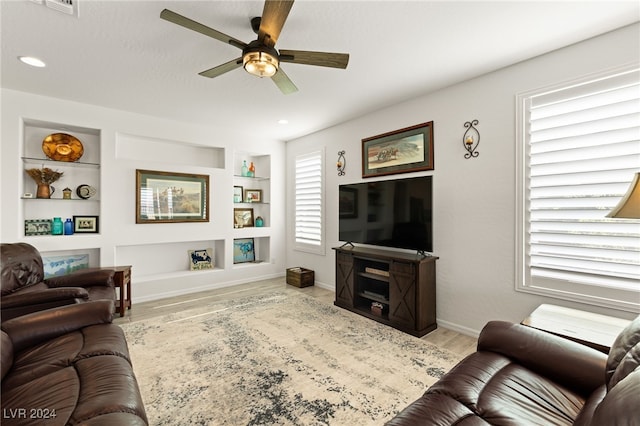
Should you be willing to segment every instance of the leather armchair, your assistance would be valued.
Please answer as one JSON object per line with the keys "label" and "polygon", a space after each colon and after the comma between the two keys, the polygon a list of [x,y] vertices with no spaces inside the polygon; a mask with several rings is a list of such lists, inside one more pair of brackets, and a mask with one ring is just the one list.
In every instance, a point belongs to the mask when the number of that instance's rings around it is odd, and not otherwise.
{"label": "leather armchair", "polygon": [[0,305],[2,320],[8,319],[34,312],[66,305],[84,302],[91,300],[115,300],[115,290],[113,280],[114,270],[99,268],[84,269],[65,276],[58,276],[45,279],[42,258],[40,254],[36,248],[26,243],[15,243],[11,244],[3,243],[1,247],[1,280]]}

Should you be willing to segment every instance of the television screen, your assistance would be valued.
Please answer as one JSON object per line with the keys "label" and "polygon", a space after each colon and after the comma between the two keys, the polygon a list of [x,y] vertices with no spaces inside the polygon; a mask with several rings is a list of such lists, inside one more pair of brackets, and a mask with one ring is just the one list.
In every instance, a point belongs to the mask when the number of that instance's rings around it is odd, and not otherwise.
{"label": "television screen", "polygon": [[422,252],[433,252],[432,237],[432,176],[420,177],[339,185],[339,241],[414,250]]}

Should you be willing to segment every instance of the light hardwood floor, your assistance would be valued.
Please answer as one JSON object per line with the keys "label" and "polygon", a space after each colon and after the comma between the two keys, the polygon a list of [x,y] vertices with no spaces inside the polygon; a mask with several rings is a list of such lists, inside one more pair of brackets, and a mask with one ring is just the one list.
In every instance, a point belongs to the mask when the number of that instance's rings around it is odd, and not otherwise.
{"label": "light hardwood floor", "polygon": [[[334,292],[315,286],[299,288],[286,284],[284,277],[259,281],[201,292],[178,296],[144,303],[134,303],[130,311],[129,309],[124,317],[116,316],[114,323],[119,324],[139,321],[193,308],[205,306],[211,301],[217,301],[250,295],[269,294],[276,290],[281,290],[295,292],[301,292],[328,304],[333,304],[334,298]],[[421,338],[442,348],[464,356],[474,352],[477,344],[477,339],[439,326],[437,329]]]}

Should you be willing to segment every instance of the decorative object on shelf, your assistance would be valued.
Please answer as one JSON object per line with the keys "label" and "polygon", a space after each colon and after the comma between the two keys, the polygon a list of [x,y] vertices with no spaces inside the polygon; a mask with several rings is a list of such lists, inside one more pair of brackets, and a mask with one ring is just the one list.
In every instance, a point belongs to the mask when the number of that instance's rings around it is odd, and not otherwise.
{"label": "decorative object on shelf", "polygon": [[37,186],[36,198],[50,198],[56,188],[51,187],[51,184],[59,179],[64,174],[62,172],[45,167],[40,169],[34,168],[30,169],[26,169],[26,173],[36,182]]}
{"label": "decorative object on shelf", "polygon": [[343,150],[338,152],[338,159],[336,164],[338,173],[338,176],[343,176],[345,175],[345,171],[344,171],[346,166],[345,151]]}
{"label": "decorative object on shelf", "polygon": [[62,190],[63,194],[63,199],[71,199],[71,195],[72,191],[70,188],[66,187],[66,188]]}
{"label": "decorative object on shelf", "polygon": [[67,275],[76,271],[89,268],[89,254],[83,253],[84,254],[79,254],[60,256],[42,256],[44,278],[47,279],[56,276],[62,276]]}
{"label": "decorative object on shelf", "polygon": [[74,162],[81,158],[84,152],[83,144],[74,136],[64,133],[55,133],[49,135],[43,140],[42,149],[45,155],[49,158],[56,161]]}
{"label": "decorative object on shelf", "polygon": [[262,190],[260,189],[246,189],[244,192],[244,197],[247,203],[261,203],[262,201]]}
{"label": "decorative object on shelf", "polygon": [[35,198],[33,193],[26,192],[24,193],[23,194],[23,198],[27,199],[31,199]]}
{"label": "decorative object on shelf", "polygon": [[362,178],[429,170],[434,170],[434,154],[433,121],[424,123],[368,138],[362,139]]}
{"label": "decorative object on shelf", "polygon": [[74,233],[74,223],[71,218],[67,218],[65,222],[64,223],[64,235],[73,235]]}
{"label": "decorative object on shelf", "polygon": [[248,176],[248,169],[247,165],[246,160],[243,160],[243,163],[241,169],[241,176],[246,177]]}
{"label": "decorative object on shelf", "polygon": [[25,225],[25,236],[44,235],[52,235],[52,223],[51,219],[30,219],[24,221]]}
{"label": "decorative object on shelf", "polygon": [[253,227],[254,225],[254,215],[253,208],[234,208],[234,228]]}
{"label": "decorative object on shelf", "polygon": [[99,216],[84,216],[74,215],[72,220],[74,224],[74,233],[99,233]]}
{"label": "decorative object on shelf", "polygon": [[233,189],[233,202],[236,203],[241,203],[243,200],[243,187],[241,186],[234,186]]}
{"label": "decorative object on shelf", "polygon": [[636,173],[626,193],[615,207],[606,217],[611,218],[640,219],[640,173]]}
{"label": "decorative object on shelf", "polygon": [[233,248],[233,262],[234,264],[251,262],[255,262],[255,257],[254,238],[242,238],[240,239],[234,239]]}
{"label": "decorative object on shelf", "polygon": [[343,186],[340,186],[339,191],[339,218],[354,218],[358,217],[358,190],[355,188],[351,188]]}
{"label": "decorative object on shelf", "polygon": [[146,170],[136,170],[136,223],[209,222],[209,175],[200,175]]}
{"label": "decorative object on shelf", "polygon": [[51,233],[53,235],[63,235],[64,230],[64,226],[62,221],[60,217],[54,217],[53,220],[52,224]]}
{"label": "decorative object on shelf", "polygon": [[464,125],[467,129],[463,136],[463,145],[468,152],[464,155],[465,159],[469,159],[473,157],[477,157],[480,155],[476,150],[479,144],[480,140],[480,136],[479,132],[475,126],[480,122],[476,119],[464,123]]}
{"label": "decorative object on shelf", "polygon": [[190,270],[196,270],[213,269],[214,267],[213,252],[213,248],[205,248],[207,249],[190,250],[188,251],[189,257]]}
{"label": "decorative object on shelf", "polygon": [[76,189],[76,194],[82,199],[88,199],[95,195],[97,191],[96,190],[95,188],[89,185],[85,184],[80,184]]}
{"label": "decorative object on shelf", "polygon": [[250,162],[250,165],[248,171],[248,176],[251,177],[255,177],[255,166],[253,162]]}
{"label": "decorative object on shelf", "polygon": [[261,216],[257,216],[255,220],[255,226],[258,227],[263,227],[264,225],[264,220]]}

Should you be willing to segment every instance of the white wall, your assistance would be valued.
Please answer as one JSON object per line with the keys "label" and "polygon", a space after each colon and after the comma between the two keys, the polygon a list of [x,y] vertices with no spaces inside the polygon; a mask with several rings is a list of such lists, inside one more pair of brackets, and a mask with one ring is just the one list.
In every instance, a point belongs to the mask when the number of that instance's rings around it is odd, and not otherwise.
{"label": "white wall", "polygon": [[[0,198],[1,202],[0,237],[1,242],[29,242],[44,252],[98,248],[101,267],[125,262],[132,264],[133,300],[138,302],[284,274],[285,247],[284,230],[284,178],[285,143],[279,141],[251,140],[235,140],[228,136],[229,130],[190,124],[4,89],[1,93],[2,121]],[[23,187],[23,123],[25,119],[65,124],[101,130],[100,235],[25,237],[22,211],[24,201],[20,200],[21,193],[35,189]],[[232,263],[232,246],[234,237],[249,236],[250,230],[233,230],[233,208],[232,199],[234,151],[271,155],[271,196],[269,228],[255,229],[257,233],[270,238],[269,256],[265,263],[241,267]],[[146,169],[210,175],[211,189],[211,219],[208,223],[135,224],[135,169]],[[148,154],[130,155],[136,149],[124,149],[123,144],[135,144],[137,141],[162,141],[184,143],[202,147],[220,147],[221,157],[215,167],[207,167],[182,160],[174,163],[148,149]],[[181,272],[170,266],[168,272],[156,277],[140,270],[155,262],[162,271],[165,261],[174,262],[173,256],[161,257],[168,250],[186,261],[188,242],[217,242],[217,248],[225,252],[216,256],[224,261],[212,272]],[[42,217],[55,217],[56,201],[51,201]],[[148,259],[149,249],[161,260]]]}
{"label": "white wall", "polygon": [[[337,189],[339,184],[361,181],[361,139],[428,121],[434,121],[435,170],[421,173],[434,175],[434,254],[439,257],[437,264],[437,316],[439,324],[473,335],[489,320],[500,319],[519,322],[540,303],[552,303],[631,319],[635,314],[540,297],[515,291],[515,142],[515,97],[517,93],[560,82],[640,60],[640,23],[417,98],[287,143],[287,214],[293,218],[293,197],[292,166],[296,155],[320,147],[326,148],[326,237],[329,247],[339,246],[337,223]],[[287,225],[287,266],[303,266],[315,270],[316,278],[324,287],[335,288],[334,252],[329,249],[323,257],[293,250],[293,219]],[[462,143],[465,121],[478,119],[480,136],[479,157],[467,160]],[[340,150],[346,150],[346,175],[338,178],[335,165]],[[405,174],[392,177],[409,177],[414,174]]]}

